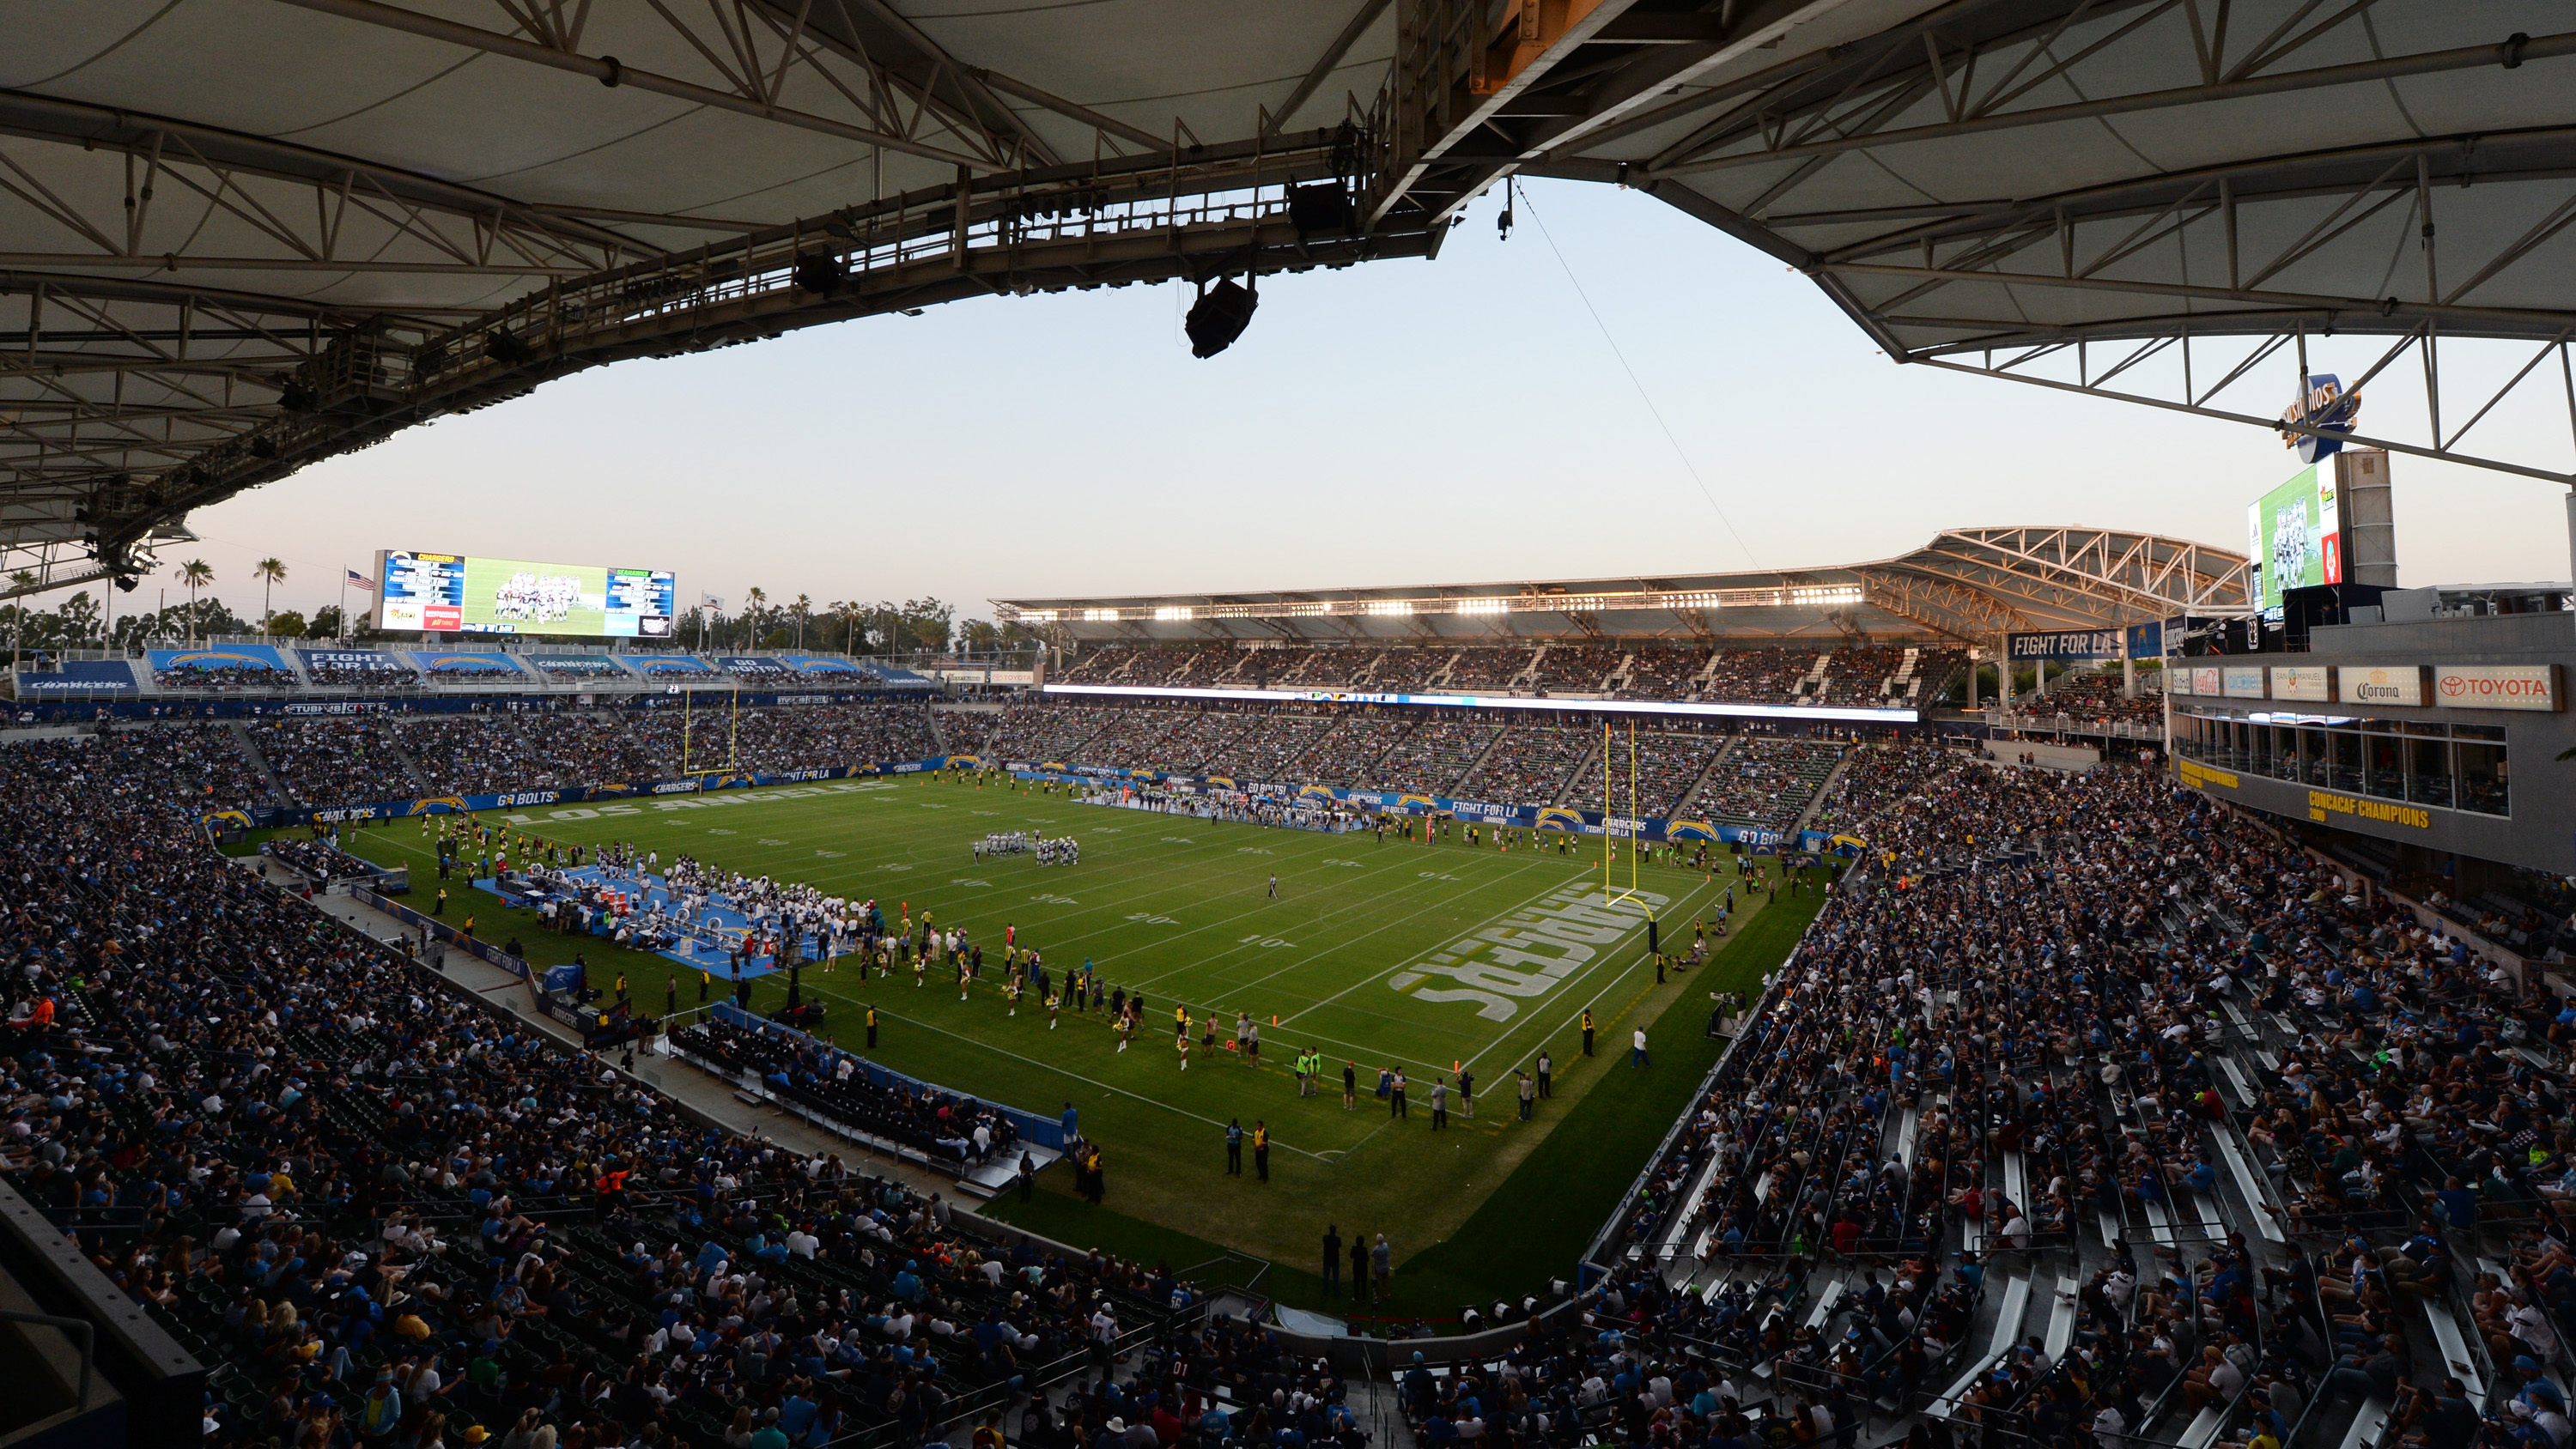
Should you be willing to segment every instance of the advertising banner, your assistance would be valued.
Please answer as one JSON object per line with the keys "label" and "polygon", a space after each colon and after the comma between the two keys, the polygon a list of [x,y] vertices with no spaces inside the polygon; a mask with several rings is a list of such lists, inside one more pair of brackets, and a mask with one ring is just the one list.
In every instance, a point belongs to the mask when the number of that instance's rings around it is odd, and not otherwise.
{"label": "advertising banner", "polygon": [[2346,666],[2337,667],[2339,701],[2346,704],[2421,707],[2428,701],[2422,666]]}
{"label": "advertising banner", "polygon": [[2123,630],[2102,630],[2014,633],[2006,636],[2012,660],[2074,661],[2110,660],[2121,658],[2126,639]]}
{"label": "advertising banner", "polygon": [[2127,657],[2136,660],[2156,659],[2163,655],[2165,626],[2160,621],[2129,626],[2126,631]]}
{"label": "advertising banner", "polygon": [[2222,690],[2225,697],[2259,699],[2264,697],[2266,687],[2265,668],[2255,665],[2229,665],[2220,668]]}
{"label": "advertising banner", "polygon": [[2559,686],[2559,666],[2554,664],[2485,666],[2435,665],[2434,700],[2440,706],[2447,707],[2552,712],[2563,708],[2563,693]]}
{"label": "advertising banner", "polygon": [[2274,700],[2324,703],[2333,701],[2331,682],[2332,666],[2275,666],[2270,669],[2271,696]]}
{"label": "advertising banner", "polygon": [[2179,672],[2188,676],[2190,683],[2189,693],[2197,697],[2208,698],[2218,697],[2222,694],[2220,668],[2212,666],[2198,666]]}

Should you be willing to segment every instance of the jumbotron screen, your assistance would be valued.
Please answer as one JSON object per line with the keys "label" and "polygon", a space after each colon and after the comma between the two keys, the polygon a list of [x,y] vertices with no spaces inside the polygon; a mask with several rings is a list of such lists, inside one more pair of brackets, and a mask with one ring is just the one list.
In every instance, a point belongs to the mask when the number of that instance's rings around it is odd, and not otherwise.
{"label": "jumbotron screen", "polygon": [[379,553],[378,629],[440,633],[562,635],[589,637],[663,639],[674,635],[676,585],[673,573],[651,569],[562,564],[388,549]]}

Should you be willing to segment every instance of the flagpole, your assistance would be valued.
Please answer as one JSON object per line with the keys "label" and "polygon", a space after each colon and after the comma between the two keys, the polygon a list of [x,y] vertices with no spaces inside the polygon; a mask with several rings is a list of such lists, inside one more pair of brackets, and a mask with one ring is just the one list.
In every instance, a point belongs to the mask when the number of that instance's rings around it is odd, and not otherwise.
{"label": "flagpole", "polygon": [[344,565],[343,578],[339,593],[339,602],[340,624],[339,637],[344,643],[350,636],[346,614],[346,584],[350,572]]}

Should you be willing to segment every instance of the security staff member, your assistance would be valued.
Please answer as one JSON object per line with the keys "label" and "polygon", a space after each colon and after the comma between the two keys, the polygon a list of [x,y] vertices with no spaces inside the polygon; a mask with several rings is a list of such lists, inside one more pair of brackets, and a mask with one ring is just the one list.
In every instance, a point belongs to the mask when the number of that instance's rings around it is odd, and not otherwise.
{"label": "security staff member", "polygon": [[1592,1014],[1587,1007],[1581,1014],[1580,1023],[1582,1038],[1582,1054],[1588,1057],[1595,1055],[1595,1022]]}

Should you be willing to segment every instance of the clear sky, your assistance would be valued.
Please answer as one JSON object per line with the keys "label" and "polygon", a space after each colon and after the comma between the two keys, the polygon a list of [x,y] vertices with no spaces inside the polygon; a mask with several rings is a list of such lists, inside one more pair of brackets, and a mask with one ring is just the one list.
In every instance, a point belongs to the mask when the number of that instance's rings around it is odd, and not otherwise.
{"label": "clear sky", "polygon": [[[1509,241],[1498,240],[1488,196],[1432,262],[1409,260],[1263,279],[1261,311],[1232,351],[1196,361],[1178,330],[1185,289],[1165,286],[971,302],[823,328],[681,360],[630,362],[549,384],[528,397],[414,430],[193,516],[202,545],[172,550],[129,602],[148,606],[180,560],[203,556],[239,613],[259,607],[251,562],[274,553],[291,569],[276,607],[306,610],[335,601],[340,571],[391,547],[676,570],[685,599],[761,586],[776,600],[940,596],[981,617],[988,597],[1554,578],[1839,563],[1898,554],[1948,526],[2067,523],[2157,530],[2242,549],[2246,504],[2298,468],[2275,435],[2252,428],[1893,364],[1803,277],[1648,197],[1601,186],[1538,182]],[[2564,490],[2542,482],[2401,457],[2394,462],[2402,581],[2413,585],[2568,577]],[[2563,417],[2537,407],[2501,409],[2474,438],[2513,457],[2564,455]],[[1728,522],[1694,483],[1536,225],[1537,213]],[[2365,424],[2389,427],[2420,402],[2421,373],[2406,360],[2370,390]],[[2320,341],[2312,365],[2357,375],[2384,343]],[[2296,384],[2285,352],[2274,385],[2244,408],[2275,413]]]}

